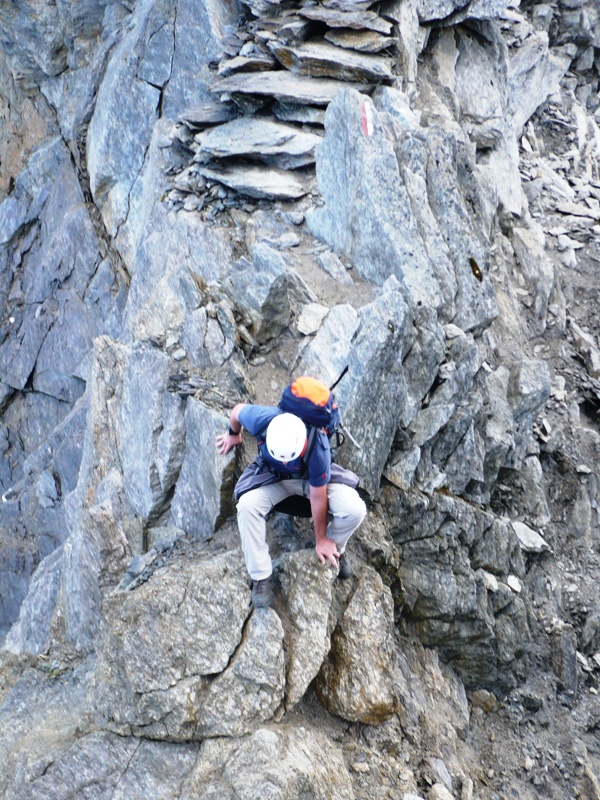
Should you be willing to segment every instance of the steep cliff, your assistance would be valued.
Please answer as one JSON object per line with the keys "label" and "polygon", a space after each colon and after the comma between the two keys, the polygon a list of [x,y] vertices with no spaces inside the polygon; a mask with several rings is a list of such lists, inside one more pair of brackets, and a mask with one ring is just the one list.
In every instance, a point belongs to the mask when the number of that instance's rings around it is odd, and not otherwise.
{"label": "steep cliff", "polygon": [[[387,3],[297,0],[153,0],[40,3],[18,0],[0,5],[0,342],[0,793],[7,798],[404,798],[599,798],[600,520],[597,507],[600,371],[597,265],[600,261],[600,24],[594,0],[540,3],[499,0],[393,0]],[[232,486],[254,445],[222,457],[213,445],[236,401],[274,403],[293,374],[313,374],[335,389],[348,435],[338,459],[359,473],[369,515],[350,542],[355,575],[343,584],[315,558],[309,523],[274,514],[268,524],[277,587],[274,608],[254,611],[237,534]]]}

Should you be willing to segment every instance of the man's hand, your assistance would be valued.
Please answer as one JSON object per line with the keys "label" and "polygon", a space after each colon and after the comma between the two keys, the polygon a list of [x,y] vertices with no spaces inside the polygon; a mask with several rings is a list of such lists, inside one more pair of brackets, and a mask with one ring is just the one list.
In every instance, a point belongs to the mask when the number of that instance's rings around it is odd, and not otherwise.
{"label": "man's hand", "polygon": [[331,565],[337,568],[339,555],[335,542],[327,537],[326,531],[327,525],[328,501],[327,486],[317,487],[310,486],[310,492],[311,512],[312,512],[315,535],[315,549],[319,559],[322,564],[331,563]]}
{"label": "man's hand", "polygon": [[325,565],[328,560],[334,567],[338,568],[338,563],[339,553],[335,543],[326,536],[324,540],[317,541],[315,547],[317,555],[321,563]]}
{"label": "man's hand", "polygon": [[219,453],[223,455],[227,453],[236,446],[242,443],[242,434],[241,431],[236,435],[232,435],[228,433],[222,434],[216,437],[215,444]]}
{"label": "man's hand", "polygon": [[232,410],[229,417],[229,429],[232,430],[240,429],[238,434],[225,433],[217,436],[215,442],[216,447],[219,453],[223,455],[242,443],[242,427],[239,418],[239,412],[243,409],[245,404],[239,403]]}

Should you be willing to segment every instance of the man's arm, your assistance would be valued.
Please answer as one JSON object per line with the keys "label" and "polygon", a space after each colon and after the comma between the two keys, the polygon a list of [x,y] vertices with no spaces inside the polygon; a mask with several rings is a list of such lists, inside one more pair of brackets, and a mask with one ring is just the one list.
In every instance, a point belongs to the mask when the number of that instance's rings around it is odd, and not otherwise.
{"label": "man's arm", "polygon": [[225,454],[242,442],[242,427],[239,418],[239,414],[246,404],[239,403],[232,410],[229,417],[229,428],[233,433],[220,434],[216,439],[216,446],[220,454]]}
{"label": "man's arm", "polygon": [[338,566],[337,558],[340,557],[335,543],[326,536],[328,506],[327,485],[318,487],[310,486],[310,499],[315,535],[315,549],[321,563],[325,564],[328,560],[334,567]]}

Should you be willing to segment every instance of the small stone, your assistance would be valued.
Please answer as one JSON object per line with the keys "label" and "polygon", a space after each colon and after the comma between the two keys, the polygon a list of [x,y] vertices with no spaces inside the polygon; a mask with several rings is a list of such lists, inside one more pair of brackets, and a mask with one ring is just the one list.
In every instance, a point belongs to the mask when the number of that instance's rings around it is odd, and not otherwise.
{"label": "small stone", "polygon": [[497,702],[495,696],[490,692],[484,689],[478,689],[473,692],[472,701],[474,707],[482,709],[485,713],[491,712],[496,706]]}
{"label": "small stone", "polygon": [[525,759],[524,764],[524,769],[528,772],[530,772],[533,768],[535,764],[535,761],[529,756],[528,755]]}
{"label": "small stone", "polygon": [[309,335],[315,333],[320,327],[323,320],[330,310],[328,308],[317,303],[309,303],[303,307],[302,311],[298,320],[297,327],[299,332],[305,335]]}
{"label": "small stone", "polygon": [[517,594],[521,593],[522,589],[522,584],[518,577],[513,575],[509,575],[507,579],[507,583],[510,588]]}
{"label": "small stone", "polygon": [[370,772],[370,767],[366,762],[362,762],[358,761],[359,762],[355,762],[351,765],[351,769],[356,773],[365,774]]}

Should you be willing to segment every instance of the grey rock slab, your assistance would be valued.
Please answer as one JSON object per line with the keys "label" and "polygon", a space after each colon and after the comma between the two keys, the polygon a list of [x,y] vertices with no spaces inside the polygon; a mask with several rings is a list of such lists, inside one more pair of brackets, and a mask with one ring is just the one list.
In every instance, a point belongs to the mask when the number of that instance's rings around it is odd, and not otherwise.
{"label": "grey rock slab", "polygon": [[123,372],[128,356],[127,348],[105,337],[99,337],[94,341],[93,361],[88,387],[89,402],[81,463],[77,485],[65,500],[66,520],[71,533],[65,544],[63,555],[63,567],[57,612],[62,615],[66,640],[79,650],[86,652],[92,647],[102,618],[100,608],[103,595],[117,583],[119,574],[131,560],[131,549],[126,536],[127,521],[133,515],[125,497],[119,454],[119,411],[122,395]]}
{"label": "grey rock slab", "polygon": [[451,255],[458,287],[454,322],[465,331],[486,327],[498,314],[493,286],[488,273],[489,257],[489,243],[485,236],[485,227],[482,223],[483,213],[479,190],[473,172],[473,162],[466,144],[450,134],[436,130],[428,137],[427,182],[429,203],[441,230]]}
{"label": "grey rock slab", "polygon": [[409,451],[403,451],[393,454],[385,468],[383,474],[387,480],[400,489],[406,489],[412,484],[415,473],[421,457],[421,451],[419,447],[415,447]]}
{"label": "grey rock slab", "polygon": [[178,396],[167,391],[167,385],[171,370],[169,358],[157,349],[146,346],[133,350],[126,366],[123,377],[123,397],[120,412],[120,450],[125,489],[128,500],[134,512],[145,520],[156,518],[168,504],[182,465],[185,449],[184,401]]}
{"label": "grey rock slab", "polygon": [[317,680],[316,689],[319,698],[330,712],[350,721],[371,724],[381,724],[398,710],[394,673],[394,642],[393,601],[391,593],[374,569],[365,567],[358,578],[356,589],[331,637],[331,650]]}
{"label": "grey rock slab", "polygon": [[304,351],[296,369],[300,374],[313,376],[328,386],[335,386],[348,364],[348,359],[354,336],[359,326],[360,320],[358,312],[348,304],[333,306],[325,319],[315,337]]}
{"label": "grey rock slab", "polygon": [[26,653],[38,654],[46,649],[50,643],[50,630],[57,602],[62,570],[62,547],[59,547],[42,561],[33,576],[25,599],[21,607],[19,617],[9,631],[5,641],[4,647],[15,654]]}
{"label": "grey rock slab", "polygon": [[221,302],[216,306],[212,303],[197,309],[186,316],[180,342],[192,364],[199,367],[221,366],[229,357],[232,353],[235,345],[235,320],[227,303]]}
{"label": "grey rock slab", "polygon": [[223,41],[229,26],[236,26],[239,12],[237,4],[212,0],[207,0],[200,5],[194,0],[179,0],[176,5],[169,3],[164,10],[168,23],[174,17],[174,40],[166,54],[170,61],[170,73],[168,82],[165,87],[162,105],[162,115],[167,118],[175,119],[188,108],[210,100],[208,87],[214,78],[214,73],[210,67],[211,62],[218,62],[223,56]]}
{"label": "grey rock slab", "polygon": [[555,282],[555,276],[553,264],[545,248],[545,236],[541,227],[533,221],[528,229],[516,225],[512,232],[511,241],[520,266],[527,285],[534,294],[532,310],[537,321],[538,329],[541,334],[545,329],[549,302]]}
{"label": "grey rock slab", "polygon": [[300,701],[318,673],[330,647],[329,626],[332,597],[332,589],[335,573],[330,569],[322,567],[312,549],[282,555],[278,576],[282,591],[282,599],[292,627],[292,634],[288,636],[286,645],[287,667],[285,701],[288,709]]}
{"label": "grey rock slab", "polygon": [[[284,154],[294,156],[313,156],[315,147],[322,141],[322,137],[304,131],[297,127],[258,117],[243,117],[219,126],[201,135],[200,144],[195,160],[200,160],[204,155],[211,159],[253,155],[258,156]],[[305,163],[311,163],[315,158],[311,158]]]}
{"label": "grey rock slab", "polygon": [[380,298],[360,309],[360,325],[353,342],[348,359],[348,368],[336,388],[336,395],[342,414],[345,426],[357,444],[348,437],[339,458],[346,466],[350,466],[361,478],[361,484],[373,497],[379,494],[381,476],[389,455],[407,397],[407,385],[402,363],[415,338],[410,311],[403,298],[398,281],[392,278],[384,285]]}
{"label": "grey rock slab", "polygon": [[227,167],[212,168],[200,167],[200,173],[210,180],[216,181],[244,195],[258,199],[283,200],[291,200],[298,199],[308,193],[310,188],[306,181],[285,170],[271,167],[260,167],[239,165]]}
{"label": "grey rock slab", "polygon": [[507,0],[473,0],[466,3],[462,0],[419,0],[418,7],[419,21],[424,22],[430,22],[434,20],[443,20],[452,15],[452,22],[458,22],[465,18],[482,19],[492,19],[498,17],[508,4]]}
{"label": "grey rock slab", "polygon": [[[145,167],[135,184],[135,190],[130,197],[130,206],[127,224],[120,229],[117,244],[131,275],[131,282],[124,314],[124,340],[164,342],[172,336],[179,337],[187,315],[202,305],[198,284],[221,280],[232,260],[231,243],[218,226],[207,226],[197,212],[171,211],[160,198],[169,186],[169,177],[165,174],[171,121],[161,120],[156,124],[145,162]],[[165,261],[164,252],[169,252],[170,258]]]}
{"label": "grey rock slab", "polygon": [[569,57],[549,49],[547,35],[541,32],[529,36],[524,43],[513,52],[508,62],[509,97],[510,101],[509,110],[512,117],[512,128],[518,137],[524,125],[540,105],[552,94],[558,91],[559,83],[570,65]]}
{"label": "grey rock slab", "polygon": [[393,37],[385,36],[374,31],[359,31],[334,29],[330,30],[325,33],[325,39],[334,45],[347,49],[355,50],[359,52],[372,53],[376,53],[394,45],[395,41]]}
{"label": "grey rock slab", "polygon": [[189,536],[203,540],[212,538],[216,528],[232,512],[235,452],[224,456],[218,455],[213,440],[226,428],[226,421],[223,415],[212,410],[190,396],[185,413],[185,453],[171,508],[171,516],[173,524],[185,531]]}
{"label": "grey rock slab", "polygon": [[59,9],[55,6],[39,8],[32,4],[21,3],[3,5],[0,11],[0,24],[8,43],[12,56],[19,68],[25,85],[32,89],[50,75],[57,75],[65,69],[67,64],[67,53],[64,44],[64,27],[61,22]]}
{"label": "grey rock slab", "polygon": [[[157,27],[152,4],[144,2],[135,9],[130,30],[114,50],[98,92],[94,113],[89,126],[87,141],[87,163],[92,193],[101,210],[106,225],[112,236],[116,235],[121,224],[126,220],[129,210],[129,194],[142,167],[154,124],[158,116],[160,89],[138,77],[138,64],[143,57],[150,33]],[[164,23],[168,24],[166,16],[163,12]]]}
{"label": "grey rock slab", "polygon": [[391,22],[380,17],[375,11],[350,11],[346,12],[316,5],[303,7],[298,13],[310,20],[326,23],[330,28],[347,28],[361,30],[367,29],[378,32],[387,36],[391,33],[393,26]]}
{"label": "grey rock slab", "polygon": [[390,60],[379,56],[346,50],[324,42],[310,41],[294,47],[284,45],[278,42],[269,42],[268,46],[282,65],[293,72],[318,78],[327,77],[356,82],[379,82],[393,79]]}
{"label": "grey rock slab", "polygon": [[[284,70],[255,74],[240,74],[220,80],[211,87],[210,92],[224,94],[232,94],[239,93],[273,97],[282,102],[297,104],[324,106],[328,105],[340,90],[347,86],[346,82],[329,79],[296,75]],[[367,87],[359,84],[356,88],[366,91]]]}
{"label": "grey rock slab", "polygon": [[182,787],[181,800],[194,800],[200,796],[212,800],[250,800],[265,793],[265,786],[276,787],[278,800],[295,800],[304,793],[319,800],[354,800],[352,783],[340,748],[319,730],[305,725],[297,727],[278,726],[260,728],[250,736],[243,739],[220,739],[208,740],[204,743],[196,768]]}
{"label": "grey rock slab", "polygon": [[326,116],[326,135],[317,152],[317,180],[326,205],[307,214],[307,222],[311,231],[349,259],[360,276],[380,285],[392,274],[403,283],[405,294],[414,302],[438,309],[442,304],[443,298],[411,208],[409,197],[401,180],[394,146],[372,101],[349,89],[343,91],[329,107]]}
{"label": "grey rock slab", "polygon": [[320,267],[335,280],[341,284],[346,285],[353,285],[354,283],[351,278],[346,269],[336,254],[331,251],[326,251],[317,256],[317,261]]}
{"label": "grey rock slab", "polygon": [[0,245],[7,244],[19,230],[27,218],[27,214],[29,209],[29,204],[24,200],[20,200],[13,196],[8,196],[0,205]]}

